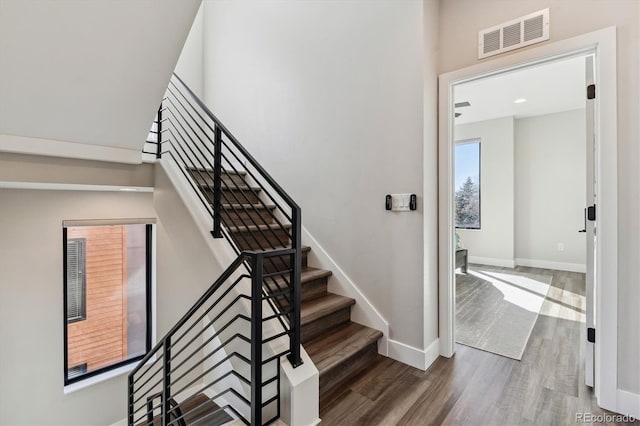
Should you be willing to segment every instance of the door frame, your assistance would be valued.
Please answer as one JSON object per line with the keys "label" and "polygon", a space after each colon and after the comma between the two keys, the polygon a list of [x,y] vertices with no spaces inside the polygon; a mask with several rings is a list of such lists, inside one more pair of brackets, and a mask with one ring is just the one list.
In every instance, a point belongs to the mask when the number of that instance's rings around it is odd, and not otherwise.
{"label": "door frame", "polygon": [[439,330],[440,356],[451,357],[455,354],[454,328],[455,324],[454,222],[453,187],[453,89],[455,85],[567,57],[590,54],[595,54],[597,87],[595,124],[598,153],[596,160],[596,171],[599,202],[596,226],[598,230],[596,270],[596,335],[595,393],[599,406],[617,412],[617,321],[618,251],[617,138],[617,128],[616,27],[610,27],[567,39],[542,45],[440,75],[439,80],[438,195],[438,217]]}

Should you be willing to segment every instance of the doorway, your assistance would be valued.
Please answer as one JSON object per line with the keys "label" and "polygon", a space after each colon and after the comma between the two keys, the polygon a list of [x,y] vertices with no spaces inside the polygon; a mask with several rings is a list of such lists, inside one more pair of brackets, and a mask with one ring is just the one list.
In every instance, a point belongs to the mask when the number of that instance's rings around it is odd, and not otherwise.
{"label": "doorway", "polygon": [[594,117],[594,127],[598,149],[594,158],[599,208],[596,224],[598,231],[598,239],[595,244],[598,255],[594,266],[596,283],[606,283],[606,290],[602,285],[597,287],[592,302],[595,307],[596,339],[594,351],[595,382],[595,392],[600,407],[616,409],[617,375],[603,372],[617,372],[617,333],[616,328],[617,306],[617,186],[615,166],[617,157],[615,41],[615,28],[610,28],[581,36],[531,49],[449,73],[440,76],[439,177],[439,251],[440,255],[439,268],[439,304],[440,354],[449,357],[455,354],[455,279],[453,275],[455,260],[454,207],[454,152],[454,87],[460,84],[576,56],[593,55],[598,79],[597,113]]}
{"label": "doorway", "polygon": [[[592,150],[593,137],[587,143],[586,75],[587,57],[580,55],[454,85],[454,217],[456,252],[455,294],[456,298],[455,336],[458,343],[521,361],[540,315],[551,316],[574,332],[570,341],[564,342],[568,350],[580,344],[577,337],[585,323],[585,280],[585,271],[593,277],[593,269],[587,270],[586,240],[593,237],[593,229],[587,234],[583,213],[587,200],[587,164],[587,151]],[[566,367],[572,371],[578,368],[577,362]]]}

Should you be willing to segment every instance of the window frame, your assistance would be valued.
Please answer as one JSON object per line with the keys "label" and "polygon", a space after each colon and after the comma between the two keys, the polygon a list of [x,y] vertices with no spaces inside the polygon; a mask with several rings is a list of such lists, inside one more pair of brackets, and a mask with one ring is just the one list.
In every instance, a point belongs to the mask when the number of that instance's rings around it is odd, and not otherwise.
{"label": "window frame", "polygon": [[[154,326],[153,304],[154,298],[152,293],[153,289],[153,272],[154,250],[153,245],[154,225],[148,222],[142,223],[135,220],[128,221],[124,220],[116,223],[108,221],[102,223],[88,220],[86,225],[68,225],[63,223],[62,249],[63,253],[63,346],[64,353],[63,362],[63,374],[65,390],[68,385],[78,384],[89,379],[97,377],[121,368],[139,362],[152,349]],[[145,302],[146,310],[145,353],[132,358],[121,361],[102,368],[69,378],[68,351],[68,325],[72,323],[67,321],[67,244],[67,226],[109,226],[114,224],[123,225],[145,225]],[[85,276],[85,296],[86,294],[86,274]],[[86,299],[85,301],[85,320],[86,316]]]}
{"label": "window frame", "polygon": [[455,197],[455,190],[453,195],[454,213],[454,230],[469,230],[478,231],[482,229],[482,176],[481,178],[482,170],[482,141],[480,137],[476,138],[473,138],[456,141],[454,143],[454,190],[455,188],[455,173],[456,163],[455,148],[459,145],[463,145],[478,144],[478,227],[462,226],[458,226],[456,218],[457,214],[457,207]]}

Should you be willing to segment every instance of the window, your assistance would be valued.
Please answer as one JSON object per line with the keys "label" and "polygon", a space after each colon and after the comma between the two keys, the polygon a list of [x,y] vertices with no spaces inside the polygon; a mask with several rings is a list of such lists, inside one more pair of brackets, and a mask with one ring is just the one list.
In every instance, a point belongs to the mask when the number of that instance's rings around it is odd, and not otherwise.
{"label": "window", "polygon": [[64,384],[68,385],[139,360],[151,349],[151,247],[152,225],[142,223],[128,224],[83,225],[81,221],[67,221],[63,227],[64,261],[64,310],[65,314],[64,333]]}
{"label": "window", "polygon": [[87,365],[88,364],[85,363],[72,367],[68,369],[68,374],[69,378],[73,378],[81,375],[87,373]]}
{"label": "window", "polygon": [[480,139],[456,142],[455,147],[455,226],[459,229],[480,229],[480,212],[481,208],[480,195],[480,158]]}
{"label": "window", "polygon": [[86,288],[85,273],[86,265],[85,260],[86,240],[83,238],[76,238],[67,241],[66,263],[67,267],[66,279],[67,281],[67,290],[66,294],[67,300],[66,318],[69,323],[86,319]]}

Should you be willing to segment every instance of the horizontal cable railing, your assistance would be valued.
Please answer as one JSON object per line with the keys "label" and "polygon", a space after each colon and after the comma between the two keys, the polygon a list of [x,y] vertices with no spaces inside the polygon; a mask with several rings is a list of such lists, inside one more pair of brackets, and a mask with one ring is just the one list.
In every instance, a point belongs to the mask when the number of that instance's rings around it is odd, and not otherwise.
{"label": "horizontal cable railing", "polygon": [[[183,426],[192,421],[213,417],[221,411],[230,412],[245,423],[255,425],[269,424],[280,417],[280,357],[288,352],[288,345],[279,353],[272,354],[265,359],[264,354],[271,353],[263,348],[267,342],[291,336],[292,330],[284,330],[276,320],[281,314],[272,310],[268,300],[278,297],[265,294],[263,284],[266,262],[273,257],[296,256],[293,248],[265,252],[247,251],[242,253],[176,324],[143,359],[128,377],[128,425],[155,424]],[[226,401],[226,404],[211,405],[211,401]]]}

